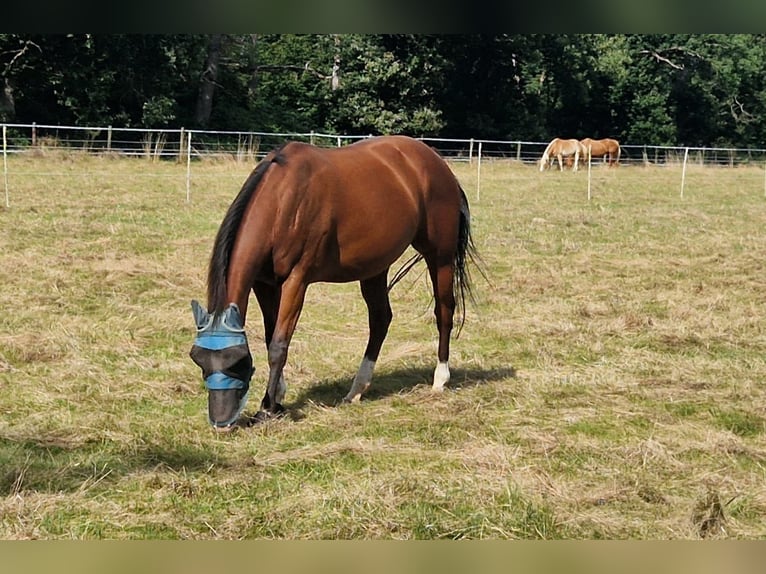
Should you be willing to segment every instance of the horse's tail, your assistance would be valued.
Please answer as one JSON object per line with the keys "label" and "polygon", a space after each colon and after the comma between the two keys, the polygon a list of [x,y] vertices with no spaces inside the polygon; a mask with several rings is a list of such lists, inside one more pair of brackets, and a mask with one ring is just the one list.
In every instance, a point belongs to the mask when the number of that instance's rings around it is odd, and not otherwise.
{"label": "horse's tail", "polygon": [[470,261],[486,279],[486,275],[483,269],[480,258],[472,237],[469,204],[465,193],[461,186],[461,199],[460,218],[457,248],[454,261],[453,290],[456,296],[456,302],[461,318],[456,335],[458,336],[465,321],[466,297],[475,303],[472,288],[472,282],[468,265]]}

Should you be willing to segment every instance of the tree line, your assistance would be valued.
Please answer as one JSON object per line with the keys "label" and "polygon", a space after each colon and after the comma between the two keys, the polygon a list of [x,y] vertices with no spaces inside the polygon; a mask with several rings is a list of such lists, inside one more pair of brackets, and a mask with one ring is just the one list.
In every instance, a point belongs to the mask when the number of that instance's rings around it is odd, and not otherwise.
{"label": "tree line", "polygon": [[405,34],[223,34],[201,35],[0,34],[0,122],[159,128],[168,127],[249,131],[304,132],[312,130],[343,134],[403,133],[416,136],[545,141],[553,137],[613,137],[625,142],[661,145],[763,147],[766,133],[766,34],[640,35],[610,34],[431,35]]}

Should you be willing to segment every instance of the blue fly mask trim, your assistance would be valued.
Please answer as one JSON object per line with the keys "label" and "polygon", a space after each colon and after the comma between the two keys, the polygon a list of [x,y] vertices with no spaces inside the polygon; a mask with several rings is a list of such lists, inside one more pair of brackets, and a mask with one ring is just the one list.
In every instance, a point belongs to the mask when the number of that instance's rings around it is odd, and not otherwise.
{"label": "blue fly mask trim", "polygon": [[210,422],[216,426],[227,426],[235,422],[246,405],[251,377],[253,373],[252,360],[239,308],[233,303],[217,318],[206,310],[196,301],[192,301],[191,305],[197,329],[197,334],[190,353],[191,358],[201,368],[207,391],[239,389],[243,394],[236,414],[228,421]]}

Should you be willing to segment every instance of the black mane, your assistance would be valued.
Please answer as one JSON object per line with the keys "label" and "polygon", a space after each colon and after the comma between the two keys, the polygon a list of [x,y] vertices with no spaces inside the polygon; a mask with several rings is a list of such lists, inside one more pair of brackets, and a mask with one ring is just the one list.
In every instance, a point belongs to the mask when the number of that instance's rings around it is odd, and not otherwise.
{"label": "black mane", "polygon": [[222,313],[228,305],[226,280],[231,251],[246,208],[259,185],[264,175],[272,163],[283,164],[286,158],[281,154],[284,144],[266,156],[255,168],[244,183],[240,191],[230,206],[223,220],[216,236],[209,264],[207,285],[208,297],[208,309],[210,313],[216,316]]}

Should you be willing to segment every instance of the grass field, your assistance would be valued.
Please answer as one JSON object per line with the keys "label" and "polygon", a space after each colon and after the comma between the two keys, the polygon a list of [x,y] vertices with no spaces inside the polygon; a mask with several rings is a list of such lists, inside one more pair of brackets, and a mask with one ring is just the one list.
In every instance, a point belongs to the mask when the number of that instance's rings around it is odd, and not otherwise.
{"label": "grass field", "polygon": [[[429,393],[437,340],[424,268],[418,268],[392,292],[394,319],[370,390],[360,404],[336,406],[350,385],[366,341],[366,311],[356,284],[311,286],[286,369],[289,418],[222,436],[207,427],[207,398],[198,369],[187,356],[194,336],[189,299],[204,299],[207,260],[217,226],[252,165],[230,162],[201,162],[192,167],[192,203],[186,204],[185,166],[134,159],[52,156],[9,160],[9,207],[0,210],[0,539],[472,538],[619,539],[763,538],[766,534],[766,209],[763,169],[690,167],[680,198],[680,168],[666,167],[595,168],[589,202],[586,173],[537,172],[534,167],[497,162],[483,165],[479,190],[475,166],[453,165],[471,201],[475,239],[490,281],[474,273],[477,301],[451,351],[452,381],[442,396]],[[259,315],[254,311],[247,326],[257,368],[249,411],[255,409],[265,386],[266,361]]]}

